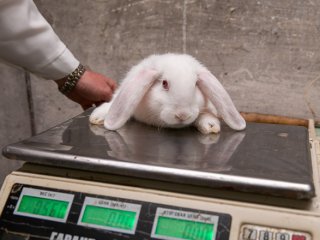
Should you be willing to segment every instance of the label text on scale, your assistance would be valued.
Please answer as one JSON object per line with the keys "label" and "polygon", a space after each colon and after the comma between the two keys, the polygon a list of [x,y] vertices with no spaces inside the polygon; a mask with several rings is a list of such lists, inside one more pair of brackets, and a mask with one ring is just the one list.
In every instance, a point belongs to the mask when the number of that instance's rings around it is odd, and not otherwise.
{"label": "label text on scale", "polygon": [[89,238],[75,235],[67,234],[56,232],[52,232],[50,238],[50,240],[97,240],[94,238]]}

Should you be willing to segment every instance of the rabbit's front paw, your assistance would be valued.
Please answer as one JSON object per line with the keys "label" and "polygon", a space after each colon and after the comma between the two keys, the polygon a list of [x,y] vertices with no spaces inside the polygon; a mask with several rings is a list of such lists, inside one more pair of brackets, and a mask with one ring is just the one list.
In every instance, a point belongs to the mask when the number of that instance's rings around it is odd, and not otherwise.
{"label": "rabbit's front paw", "polygon": [[195,123],[196,126],[199,131],[204,134],[217,133],[219,133],[221,129],[220,126],[220,122],[217,118],[212,115],[208,113],[204,113],[199,116]]}
{"label": "rabbit's front paw", "polygon": [[91,114],[89,118],[90,123],[94,124],[99,125],[103,124],[109,108],[109,103],[105,103],[96,108],[94,110]]}
{"label": "rabbit's front paw", "polygon": [[89,119],[89,120],[91,124],[102,125],[104,121],[104,118],[101,118],[97,116],[93,116],[91,115]]}

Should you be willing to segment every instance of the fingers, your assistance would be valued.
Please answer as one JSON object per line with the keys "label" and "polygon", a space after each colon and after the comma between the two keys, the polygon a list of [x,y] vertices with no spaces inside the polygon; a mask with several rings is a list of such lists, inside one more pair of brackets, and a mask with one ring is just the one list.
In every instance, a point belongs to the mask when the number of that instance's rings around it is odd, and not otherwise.
{"label": "fingers", "polygon": [[82,109],[85,110],[90,108],[91,107],[92,107],[91,103],[90,105],[86,104],[81,104]]}
{"label": "fingers", "polygon": [[77,103],[81,106],[83,110],[85,110],[93,106],[94,102],[90,101],[91,100],[86,99],[79,95],[74,92],[72,92],[66,96],[68,97],[68,98],[73,101]]}
{"label": "fingers", "polygon": [[103,80],[104,80],[106,84],[105,85],[104,89],[101,89],[101,100],[109,102],[112,98],[114,91],[116,90],[117,86],[116,82],[111,79],[105,77]]}
{"label": "fingers", "polygon": [[114,91],[115,91],[117,87],[117,84],[114,80],[107,78],[105,79],[107,83],[113,92]]}
{"label": "fingers", "polygon": [[84,99],[82,99],[80,104],[83,110],[85,110],[94,106],[96,106],[96,107],[104,103],[105,101],[96,102],[88,101]]}
{"label": "fingers", "polygon": [[95,105],[96,107],[99,106],[105,102],[106,101],[102,101],[100,102],[95,102]]}
{"label": "fingers", "polygon": [[101,96],[100,94],[100,100],[105,102],[109,102],[112,98],[114,91],[109,85],[106,85],[104,89],[100,92]]}
{"label": "fingers", "polygon": [[104,102],[109,102],[112,98],[114,92],[117,87],[117,85],[115,81],[101,74],[87,70],[86,70],[77,83],[75,87],[67,96],[71,100],[78,103],[85,110],[95,105],[97,106]]}
{"label": "fingers", "polygon": [[75,89],[75,92],[85,98],[93,102],[110,101],[112,98],[113,93],[116,87],[116,82],[102,75],[88,70],[84,74],[78,82]]}

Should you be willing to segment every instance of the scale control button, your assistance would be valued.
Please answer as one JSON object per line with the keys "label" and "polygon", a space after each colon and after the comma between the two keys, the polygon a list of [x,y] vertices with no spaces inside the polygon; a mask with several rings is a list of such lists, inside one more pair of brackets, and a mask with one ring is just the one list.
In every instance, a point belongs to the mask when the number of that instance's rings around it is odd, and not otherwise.
{"label": "scale control button", "polygon": [[277,233],[276,236],[276,240],[290,240],[290,238],[289,234],[285,233]]}
{"label": "scale control button", "polygon": [[257,230],[256,230],[252,228],[244,228],[243,235],[243,240],[256,240],[257,238]]}
{"label": "scale control button", "polygon": [[260,231],[260,236],[259,240],[272,240],[273,238],[273,233],[270,231]]}
{"label": "scale control button", "polygon": [[294,234],[293,233],[292,238],[291,240],[306,240],[306,237],[303,235],[298,235]]}

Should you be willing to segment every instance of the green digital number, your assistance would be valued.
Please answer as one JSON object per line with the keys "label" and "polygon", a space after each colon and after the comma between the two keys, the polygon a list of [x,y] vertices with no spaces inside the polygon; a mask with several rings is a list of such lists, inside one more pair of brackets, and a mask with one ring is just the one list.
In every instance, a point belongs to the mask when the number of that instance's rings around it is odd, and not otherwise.
{"label": "green digital number", "polygon": [[89,205],[88,204],[85,208],[81,222],[91,224],[103,226],[107,227],[116,228],[127,230],[133,230],[135,225],[136,217],[136,212],[121,210],[95,206]]}
{"label": "green digital number", "polygon": [[178,219],[159,216],[157,224],[155,233],[156,235],[165,236],[182,239],[189,240],[211,240],[215,239],[214,224],[205,223],[201,222],[186,220],[182,219]]}
{"label": "green digital number", "polygon": [[64,219],[67,212],[68,207],[69,203],[65,201],[56,200],[24,195],[22,198],[19,206],[17,212],[23,213],[27,213],[35,215],[39,215],[49,217],[61,219]]}

